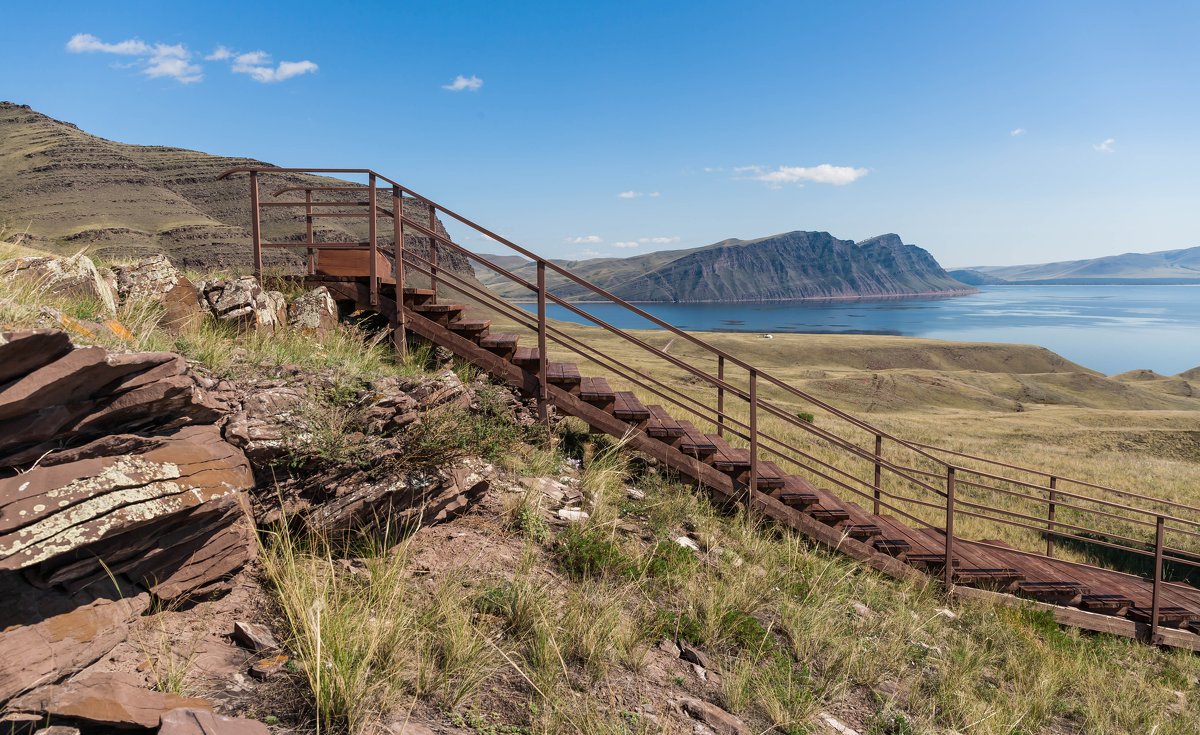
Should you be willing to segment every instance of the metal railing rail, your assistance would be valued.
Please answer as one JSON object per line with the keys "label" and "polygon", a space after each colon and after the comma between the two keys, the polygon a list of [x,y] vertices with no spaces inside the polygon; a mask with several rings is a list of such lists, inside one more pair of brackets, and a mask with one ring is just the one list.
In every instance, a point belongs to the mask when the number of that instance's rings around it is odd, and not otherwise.
{"label": "metal railing rail", "polygon": [[[1162,580],[1163,561],[1200,568],[1200,554],[1166,544],[1166,535],[1200,538],[1200,520],[1182,517],[1200,508],[919,442],[908,441],[872,425],[699,338],[677,328],[591,282],[370,169],[235,167],[219,175],[250,174],[251,234],[255,274],[261,277],[263,248],[304,248],[308,274],[315,274],[321,250],[367,250],[370,305],[378,307],[381,281],[379,217],[391,218],[391,279],[395,283],[397,308],[391,316],[394,345],[403,352],[406,342],[406,317],[401,306],[407,268],[426,276],[435,292],[440,286],[468,295],[537,334],[540,363],[537,370],[539,412],[545,417],[547,401],[547,346],[550,341],[654,395],[749,446],[751,479],[746,489],[753,496],[762,455],[775,457],[871,502],[875,515],[885,509],[942,534],[946,560],[954,558],[956,515],[1033,531],[1046,539],[1046,553],[1016,550],[1023,554],[1053,558],[1057,538],[1153,558],[1151,637],[1157,636],[1161,590],[1166,586],[1184,586]],[[550,271],[698,348],[718,363],[715,375],[606,321],[553,293],[545,284]],[[648,355],[707,385],[716,395],[716,406],[650,375],[552,324],[545,313],[551,303],[609,332]],[[439,215],[449,218],[529,259],[536,270],[536,283],[469,250],[436,230]],[[537,304],[536,315],[507,301],[485,287],[441,266],[439,253],[444,247],[482,265],[532,292]],[[260,174],[345,174],[366,176],[367,185],[345,184],[336,179],[278,188],[273,196],[303,191],[304,201],[260,201]],[[760,427],[762,417],[769,417],[830,447],[840,457],[864,462],[871,475],[864,478]],[[263,242],[261,209],[304,208],[305,236],[300,242]],[[870,447],[803,419],[761,393],[764,386],[825,413],[874,441]],[[313,221],[324,218],[367,218],[367,240],[318,242]],[[1045,508],[1041,516],[991,504],[979,495],[993,493]],[[428,258],[404,245],[408,233],[429,239]],[[408,217],[404,202],[415,202],[428,213],[427,226]],[[362,195],[368,199],[314,200],[314,192]],[[1126,527],[1154,529],[1153,542],[1126,535]],[[1048,479],[1047,486],[999,473],[1005,470]],[[1084,525],[1081,516],[1106,521],[1124,532]],[[933,510],[941,522],[918,517],[908,507]],[[744,405],[746,418],[726,410],[727,398]],[[727,377],[730,366],[746,372],[744,385]],[[901,494],[893,487],[896,483],[933,499]],[[1085,492],[1094,491],[1137,503],[1111,501]],[[953,564],[944,564],[945,583],[953,583]],[[966,461],[997,468],[990,472],[969,466]],[[380,194],[392,198],[390,210],[380,204]],[[326,208],[354,208],[331,212]]]}

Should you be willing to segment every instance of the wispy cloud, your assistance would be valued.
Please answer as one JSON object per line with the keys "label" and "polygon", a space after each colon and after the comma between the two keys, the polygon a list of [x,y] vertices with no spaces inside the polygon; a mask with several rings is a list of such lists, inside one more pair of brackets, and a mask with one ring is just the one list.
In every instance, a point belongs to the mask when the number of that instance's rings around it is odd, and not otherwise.
{"label": "wispy cloud", "polygon": [[442,85],[443,89],[456,92],[464,91],[468,91],[472,92],[477,91],[483,86],[483,80],[474,75],[467,77],[458,74],[450,84]]}
{"label": "wispy cloud", "polygon": [[1025,135],[1027,131],[1023,128],[1019,127],[1010,131],[1010,137],[1017,137]]}
{"label": "wispy cloud", "polygon": [[677,236],[666,237],[661,236],[657,237],[647,237],[639,238],[638,242],[642,244],[670,244],[679,242],[681,238]]}
{"label": "wispy cloud", "polygon": [[1115,152],[1115,138],[1108,138],[1100,143],[1093,145],[1093,149],[1098,152],[1106,154],[1110,154]]}
{"label": "wispy cloud", "polygon": [[703,170],[704,172],[709,173],[723,172],[725,169],[722,167],[704,167]]}
{"label": "wispy cloud", "polygon": [[262,50],[239,54],[235,57],[232,66],[232,72],[244,74],[261,83],[271,83],[280,82],[293,77],[305,74],[314,73],[318,70],[319,66],[310,60],[296,61],[283,61],[273,67],[271,55]]}
{"label": "wispy cloud", "polygon": [[632,199],[644,197],[655,198],[660,197],[660,192],[655,191],[653,192],[642,192],[629,190],[631,191],[626,191],[620,192],[617,196],[622,199]]}
{"label": "wispy cloud", "polygon": [[595,250],[587,249],[573,253],[571,257],[577,259],[581,259],[602,257],[604,254]]}
{"label": "wispy cloud", "polygon": [[744,166],[735,168],[734,173],[740,178],[759,181],[776,188],[786,184],[795,184],[802,185],[807,182],[840,186],[847,185],[868,174],[868,169],[846,166],[835,166],[827,163],[809,167],[782,166],[772,169],[760,166]]}
{"label": "wispy cloud", "polygon": [[[192,53],[185,44],[148,43],[135,38],[108,44],[92,34],[77,34],[68,41],[66,48],[70,53],[99,53],[137,57],[129,66],[139,67],[142,74],[152,78],[171,78],[185,84],[199,82],[204,78],[202,65],[194,62]],[[296,76],[317,72],[318,65],[310,60],[280,62],[277,66],[272,64],[271,55],[263,50],[241,53],[219,44],[212,52],[203,57],[204,61],[229,62],[233,72],[247,75],[262,83],[279,82]]]}
{"label": "wispy cloud", "polygon": [[635,248],[639,247],[639,243],[636,241],[620,241],[612,243],[612,247],[622,249]]}
{"label": "wispy cloud", "polygon": [[95,35],[81,33],[71,37],[66,45],[67,51],[73,53],[99,53],[139,57],[132,65],[140,67],[143,74],[152,78],[172,78],[184,84],[190,84],[203,80],[202,67],[191,62],[192,54],[183,43],[170,45],[161,43],[149,44],[135,38],[107,44]]}
{"label": "wispy cloud", "polygon": [[584,236],[567,237],[565,241],[570,244],[597,244],[605,242],[599,235],[586,235]]}

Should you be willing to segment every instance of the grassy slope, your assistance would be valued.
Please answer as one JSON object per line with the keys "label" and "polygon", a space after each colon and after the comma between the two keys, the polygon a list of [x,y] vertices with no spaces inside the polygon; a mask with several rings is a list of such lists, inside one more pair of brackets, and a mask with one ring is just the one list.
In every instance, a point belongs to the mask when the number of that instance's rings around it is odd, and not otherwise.
{"label": "grassy slope", "polygon": [[[536,493],[514,493],[448,527],[425,529],[398,550],[366,550],[366,575],[310,547],[270,546],[267,570],[291,593],[280,601],[291,617],[289,645],[324,705],[328,721],[364,732],[384,714],[415,710],[479,732],[687,732],[690,725],[670,704],[677,695],[703,696],[741,715],[759,731],[808,732],[814,716],[827,710],[865,733],[1190,733],[1200,713],[1197,657],[1059,630],[1040,616],[968,603],[957,605],[954,620],[935,613],[945,603],[935,588],[886,579],[790,536],[765,532],[749,519],[721,514],[687,490],[612,453],[587,453],[581,482],[592,517],[583,529],[554,535],[539,519],[542,500]],[[228,375],[287,363],[339,369],[349,378],[421,370],[417,363],[395,366],[352,331],[337,331],[318,344],[298,335],[239,336],[211,328],[169,336],[144,317],[133,323],[139,348],[179,350]],[[1075,368],[1037,349],[995,353],[962,345],[914,345],[906,340],[858,337],[744,345],[744,349],[804,382],[810,370],[854,374],[887,359],[897,370],[1023,367],[1037,374],[1066,375]],[[1038,435],[1082,437],[1111,421],[1123,431],[1162,430],[1195,417],[1188,410],[1136,412],[1067,407],[1021,414],[966,408],[936,409],[934,417],[916,403],[874,417],[964,443],[1027,447]],[[663,635],[689,638],[712,656],[721,675],[701,684],[689,668],[652,648]],[[533,448],[500,449],[489,447],[520,475],[552,472],[563,462]],[[1038,443],[1049,459],[1076,462],[1088,455],[1070,442]],[[88,308],[7,287],[0,293],[31,307],[43,300],[76,313]],[[671,540],[688,531],[700,541],[703,553],[693,562]],[[1159,468],[1181,480],[1196,476],[1193,456]],[[1112,446],[1112,461],[1156,462],[1154,457]],[[0,312],[0,323],[22,323],[30,309]],[[648,492],[644,502],[623,499],[627,482]],[[1012,418],[1023,437],[994,428]],[[320,628],[305,613],[323,603]],[[569,451],[582,436],[565,435],[560,446]]]}

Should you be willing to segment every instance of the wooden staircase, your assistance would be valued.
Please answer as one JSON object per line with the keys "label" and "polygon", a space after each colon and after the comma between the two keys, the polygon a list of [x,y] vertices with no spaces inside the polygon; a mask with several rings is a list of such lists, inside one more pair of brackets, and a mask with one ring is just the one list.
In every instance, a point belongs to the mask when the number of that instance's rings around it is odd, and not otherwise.
{"label": "wooden staircase", "polygon": [[[438,243],[425,257],[405,249],[403,257],[378,263],[374,225],[363,273],[347,273],[341,257],[337,274],[322,272],[317,241],[289,244],[315,252],[305,284],[325,286],[336,299],[390,320],[398,349],[414,338],[445,348],[537,400],[544,416],[550,407],[584,420],[592,430],[625,439],[628,447],[651,456],[727,502],[739,504],[901,579],[933,574],[961,597],[987,596],[1006,604],[1044,604],[1064,623],[1200,651],[1200,589],[1162,579],[1164,560],[1188,563],[1189,552],[1166,545],[1165,532],[1200,527],[1191,507],[1155,499],[1156,512],[1079,493],[1079,488],[1100,486],[1051,477],[1044,524],[1002,518],[1005,511],[962,497],[964,487],[983,487],[984,478],[997,478],[1026,493],[1030,484],[996,474],[998,466],[1026,470],[983,458],[987,471],[946,460],[937,448],[913,444],[880,431],[659,320],[390,180],[394,213],[409,195],[429,205],[428,227],[405,217],[393,218],[394,242],[403,242],[406,230]],[[703,391],[684,392],[596,348],[546,319],[546,303],[552,302],[586,316],[580,308],[559,299],[544,286],[546,270],[555,270],[717,356],[718,374],[708,373],[600,320],[594,322],[677,371],[700,379],[716,401]],[[1149,524],[1156,532],[1152,553],[1135,546],[1131,552],[1154,558],[1155,570],[1152,579],[1053,557],[1053,538],[1090,539],[1110,547],[1115,536],[1098,536],[1075,518],[1065,524],[1054,514],[1082,499],[1100,503],[1110,517],[1117,506],[1128,511],[1131,523]],[[536,261],[538,278],[533,284],[434,232],[434,213],[457,220]],[[500,299],[470,278],[439,266],[438,247],[456,250],[529,287],[539,301],[537,315]],[[1048,538],[1045,554],[995,541],[970,541],[954,534],[954,519],[965,516],[992,519],[1034,529]],[[858,477],[758,427],[762,417],[784,421],[847,456],[873,464],[873,477]],[[849,429],[874,437],[874,453],[830,430],[801,420],[760,395],[763,384],[829,413]],[[529,329],[537,343],[523,345],[520,333],[493,332],[491,314]],[[893,478],[921,499],[884,490],[884,478]],[[727,379],[729,362],[747,371],[744,387]],[[749,421],[725,409],[726,400],[737,400],[749,409]],[[588,364],[549,359],[548,344],[560,354],[573,353]],[[485,305],[490,314],[479,314],[446,294]],[[360,171],[369,176],[371,207],[376,207],[376,173]],[[252,202],[258,203],[256,176],[274,169],[252,169]],[[902,458],[889,459],[881,449],[886,438]],[[614,377],[634,390],[613,388]],[[943,523],[930,522],[929,513],[942,516]],[[648,405],[638,395],[661,398]],[[410,286],[417,276],[429,287]],[[303,204],[312,212],[312,191]],[[256,225],[256,260],[261,261]]]}

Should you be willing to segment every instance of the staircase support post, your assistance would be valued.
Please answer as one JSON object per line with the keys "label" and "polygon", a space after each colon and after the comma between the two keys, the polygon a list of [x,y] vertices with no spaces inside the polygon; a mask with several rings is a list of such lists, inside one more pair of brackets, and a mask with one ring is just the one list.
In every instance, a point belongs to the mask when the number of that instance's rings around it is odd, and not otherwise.
{"label": "staircase support post", "polygon": [[312,189],[308,187],[305,191],[306,242],[308,246],[307,251],[307,275],[314,275],[316,266],[315,253],[313,246],[315,242],[313,224],[312,193]]}
{"label": "staircase support post", "polygon": [[[430,248],[430,256],[429,261],[431,265],[430,270],[431,288],[434,292],[434,298],[436,299],[438,285],[439,251],[437,239],[432,236],[429,238]],[[436,205],[429,201],[428,206],[428,227],[430,232],[436,235]]]}
{"label": "staircase support post", "polygon": [[873,514],[877,516],[880,514],[881,489],[882,473],[882,462],[881,464],[883,435],[877,433],[875,437],[874,463]]}
{"label": "staircase support post", "polygon": [[749,409],[750,459],[751,463],[748,502],[748,508],[752,506],[759,476],[758,425],[758,398],[757,391],[758,375],[757,370],[751,369],[749,373],[749,397],[750,405]]}
{"label": "staircase support post", "polygon": [[258,171],[250,171],[251,224],[251,228],[254,268],[254,274],[261,284],[262,276],[262,254],[259,188]]}
{"label": "staircase support post", "polygon": [[544,260],[538,260],[537,265],[537,297],[538,319],[538,348],[539,352],[538,371],[538,391],[537,402],[539,419],[543,422],[548,422],[548,392],[547,388],[548,362],[546,339],[546,289],[545,282],[546,265]]}
{"label": "staircase support post", "polygon": [[403,251],[404,243],[402,190],[397,186],[393,186],[392,192],[393,208],[393,272],[395,283],[395,312],[393,320],[393,344],[396,354],[403,360],[407,355],[406,323],[407,319],[405,314],[403,302],[404,294],[404,275]]}
{"label": "staircase support post", "polygon": [[1161,515],[1156,517],[1154,570],[1153,575],[1152,600],[1149,633],[1149,643],[1154,644],[1159,643],[1158,627],[1159,629],[1160,602],[1161,598],[1160,589],[1162,585],[1164,541],[1164,519]]}
{"label": "staircase support post", "polygon": [[368,208],[370,213],[368,219],[369,258],[370,304],[373,308],[379,305],[379,277],[377,265],[377,255],[378,251],[377,242],[377,202],[376,179],[375,173],[368,176],[369,186],[369,199]]}
{"label": "staircase support post", "polygon": [[1056,513],[1056,497],[1057,477],[1051,476],[1049,480],[1048,508],[1047,515],[1047,526],[1046,555],[1053,558],[1055,545],[1055,537],[1054,533]]}
{"label": "staircase support post", "polygon": [[719,383],[717,387],[717,435],[723,438],[725,431],[725,414],[724,416],[725,391],[723,386],[725,375],[725,359],[724,355],[718,355],[718,379]]}
{"label": "staircase support post", "polygon": [[946,473],[946,506],[945,529],[945,551],[944,582],[947,590],[951,590],[953,586],[953,557],[955,541],[954,532],[954,513],[956,482],[955,467],[949,466]]}

